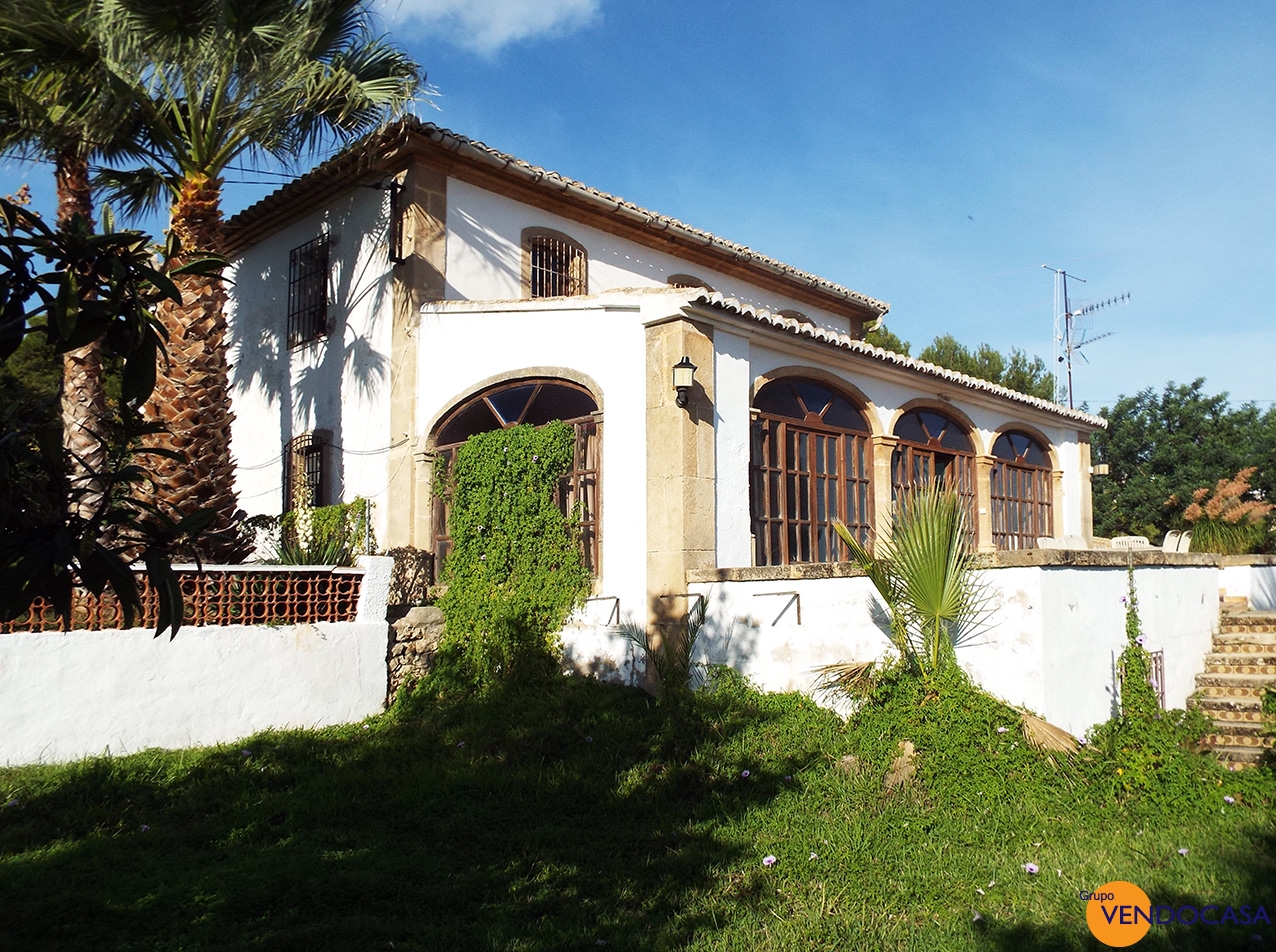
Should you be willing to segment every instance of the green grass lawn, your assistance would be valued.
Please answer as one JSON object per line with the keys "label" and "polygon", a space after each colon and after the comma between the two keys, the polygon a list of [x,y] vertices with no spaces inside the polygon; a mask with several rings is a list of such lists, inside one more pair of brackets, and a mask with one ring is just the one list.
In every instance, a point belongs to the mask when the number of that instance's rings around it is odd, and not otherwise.
{"label": "green grass lawn", "polygon": [[[1217,777],[1183,806],[1118,804],[1083,769],[1052,767],[1001,724],[995,708],[966,711],[948,734],[942,704],[926,715],[940,728],[920,737],[919,779],[901,795],[885,796],[881,782],[896,738],[887,722],[868,718],[849,727],[800,696],[760,696],[730,682],[673,722],[642,692],[563,678],[478,699],[441,703],[421,695],[366,724],[322,731],[267,733],[224,747],[0,771],[0,926],[0,949],[396,949],[919,949],[1033,950],[1094,948],[1077,893],[1116,878],[1137,882],[1159,904],[1260,906],[1276,915],[1276,838],[1270,773]],[[1276,946],[1276,928],[1154,927],[1139,949],[1252,949]],[[847,752],[860,756],[864,769],[848,773],[838,761]]]}

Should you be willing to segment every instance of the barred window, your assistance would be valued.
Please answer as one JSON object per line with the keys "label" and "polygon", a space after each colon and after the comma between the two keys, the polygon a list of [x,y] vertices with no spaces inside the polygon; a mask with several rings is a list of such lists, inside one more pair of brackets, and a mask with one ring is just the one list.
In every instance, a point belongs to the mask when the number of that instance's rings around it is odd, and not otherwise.
{"label": "barred window", "polygon": [[1032,437],[1018,432],[1007,432],[998,437],[992,448],[994,462],[990,476],[991,521],[995,545],[999,549],[1033,549],[1039,536],[1053,536],[1052,513],[1052,487],[1053,477],[1049,458],[1043,447]]}
{"label": "barred window", "polygon": [[894,498],[907,488],[934,485],[942,486],[956,492],[966,504],[972,544],[978,537],[978,524],[974,451],[970,437],[959,423],[939,411],[919,408],[904,414],[897,423],[893,434],[901,439],[892,456],[892,490]]}
{"label": "barred window", "polygon": [[815,381],[792,377],[767,384],[758,392],[751,455],[751,506],[756,565],[838,561],[850,557],[831,526],[834,520],[843,522],[861,542],[867,542],[871,521],[871,452],[868,423],[850,399]]}
{"label": "barred window", "polygon": [[288,343],[291,348],[324,335],[328,332],[328,303],[329,237],[325,234],[290,251],[288,310]]}
{"label": "barred window", "polygon": [[327,442],[323,434],[311,432],[301,435],[285,444],[283,455],[283,512],[289,512],[300,504],[302,494],[306,493],[310,506],[317,507],[328,504]]}
{"label": "barred window", "polygon": [[584,295],[588,293],[588,259],[584,248],[566,235],[543,229],[524,232],[526,280],[532,298]]}

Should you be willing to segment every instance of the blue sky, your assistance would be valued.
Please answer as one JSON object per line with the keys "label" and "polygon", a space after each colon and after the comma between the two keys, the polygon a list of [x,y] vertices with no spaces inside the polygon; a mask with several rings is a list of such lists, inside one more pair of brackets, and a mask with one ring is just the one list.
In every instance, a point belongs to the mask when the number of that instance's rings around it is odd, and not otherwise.
{"label": "blue sky", "polygon": [[[887,324],[918,351],[938,333],[1051,357],[1053,281],[1043,262],[1087,280],[1071,287],[1075,304],[1130,291],[1132,303],[1098,311],[1090,333],[1115,332],[1089,346],[1075,370],[1077,400],[1095,408],[1145,387],[1206,377],[1206,389],[1268,406],[1276,401],[1273,248],[1276,235],[1276,23],[1265,3],[1076,3],[1052,7],[1024,3],[696,2],[584,0],[380,0],[383,24],[425,66],[438,93],[418,114],[471,137],[892,303]],[[228,210],[240,208],[268,189],[234,185],[228,191]],[[9,164],[6,180],[32,179],[39,200],[52,189],[28,169]]]}

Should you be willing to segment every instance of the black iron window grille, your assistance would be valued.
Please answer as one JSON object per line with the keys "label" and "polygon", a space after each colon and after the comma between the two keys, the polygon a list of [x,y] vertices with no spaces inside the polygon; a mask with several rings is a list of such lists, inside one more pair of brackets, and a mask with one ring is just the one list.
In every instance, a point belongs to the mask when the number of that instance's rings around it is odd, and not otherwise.
{"label": "black iron window grille", "polygon": [[292,250],[290,254],[288,308],[288,345],[292,347],[326,335],[328,331],[328,302],[329,236],[321,236]]}
{"label": "black iron window grille", "polygon": [[555,235],[534,235],[530,241],[530,296],[534,298],[545,297],[582,295],[587,293],[587,256],[583,248],[569,239]]}
{"label": "black iron window grille", "polygon": [[319,434],[307,433],[293,439],[286,445],[283,455],[283,512],[291,511],[300,504],[303,492],[307,494],[309,506],[318,507],[326,504],[326,491],[325,442]]}

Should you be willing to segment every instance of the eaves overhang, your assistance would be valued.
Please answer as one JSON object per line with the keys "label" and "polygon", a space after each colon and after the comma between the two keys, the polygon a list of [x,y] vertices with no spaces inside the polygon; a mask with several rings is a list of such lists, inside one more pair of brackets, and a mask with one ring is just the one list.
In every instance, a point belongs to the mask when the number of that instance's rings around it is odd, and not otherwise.
{"label": "eaves overhang", "polygon": [[890,305],[741,245],[509,155],[431,123],[410,116],[380,129],[226,221],[226,253],[233,258],[267,235],[304,216],[337,195],[372,178],[397,174],[416,158],[449,174],[488,187],[510,186],[518,198],[567,216],[607,222],[619,234],[644,244],[684,256],[707,267],[733,274],[866,323],[879,319],[889,312]]}
{"label": "eaves overhang", "polygon": [[898,367],[975,392],[1003,398],[1047,413],[1089,430],[1107,429],[1107,421],[1102,417],[1073,409],[978,378],[868,344],[864,341],[746,303],[720,293],[703,291],[691,295],[688,309],[694,311],[698,306],[739,316],[766,327],[831,348],[860,355],[888,366]]}

